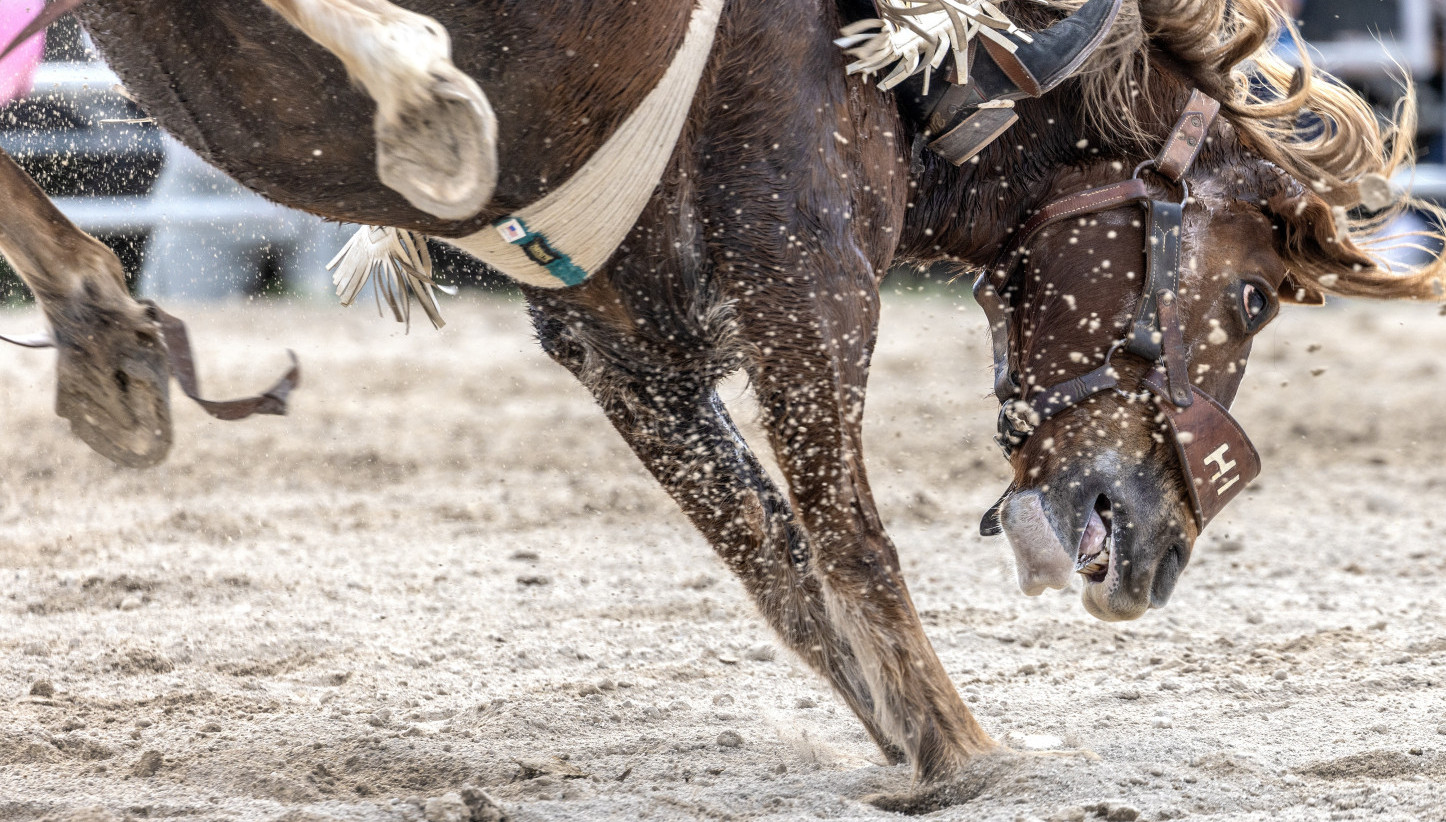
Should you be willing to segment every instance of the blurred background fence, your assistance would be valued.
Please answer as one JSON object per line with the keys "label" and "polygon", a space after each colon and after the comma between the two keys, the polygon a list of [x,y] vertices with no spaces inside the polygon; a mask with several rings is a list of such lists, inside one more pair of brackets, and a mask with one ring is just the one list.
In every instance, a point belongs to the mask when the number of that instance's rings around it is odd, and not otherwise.
{"label": "blurred background fence", "polygon": [[[137,292],[151,297],[213,299],[242,295],[325,295],[332,287],[324,266],[355,229],[278,206],[245,190],[160,131],[125,95],[116,77],[99,60],[80,27],[68,16],[46,31],[43,50],[29,59],[17,53],[0,65],[0,82],[21,86],[0,113],[0,145],[34,177],[71,219],[117,251]],[[1446,106],[1443,102],[1443,25],[1446,21],[1446,0],[1278,0],[1284,12],[1295,17],[1317,63],[1362,92],[1385,113],[1400,95],[1400,76],[1408,73],[1416,82],[1420,104],[1419,163],[1413,178],[1397,181],[1430,200],[1446,201]],[[440,280],[465,286],[507,287],[504,281],[464,254],[434,242]],[[39,10],[37,0],[0,0],[0,10],[14,20]],[[29,299],[11,272],[0,269],[0,300]],[[33,72],[27,93],[23,74]]]}

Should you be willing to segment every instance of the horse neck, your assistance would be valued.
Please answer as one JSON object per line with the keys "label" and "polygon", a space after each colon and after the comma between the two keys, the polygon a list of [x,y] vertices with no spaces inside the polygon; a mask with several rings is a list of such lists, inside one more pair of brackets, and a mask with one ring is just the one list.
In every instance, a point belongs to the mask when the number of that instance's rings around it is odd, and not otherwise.
{"label": "horse neck", "polygon": [[[949,261],[973,268],[990,264],[1007,238],[1046,200],[1069,191],[1055,191],[1056,183],[1071,170],[1117,161],[1122,169],[1120,180],[1140,161],[1148,158],[1168,134],[1180,103],[1188,96],[1190,85],[1168,71],[1157,70],[1150,90],[1153,100],[1142,104],[1142,127],[1155,138],[1147,149],[1104,132],[1082,112],[1080,96],[1067,84],[1043,99],[1023,101],[1016,106],[1021,119],[974,160],[958,168],[925,148],[912,176],[913,194],[898,255],[901,260],[922,263]],[[919,126],[905,117],[905,130],[911,143],[916,138]],[[1221,150],[1219,146],[1205,150],[1206,155]]]}
{"label": "horse neck", "polygon": [[1082,139],[1070,126],[1077,117],[1059,101],[1035,101],[1019,107],[1021,120],[973,161],[957,167],[925,148],[911,178],[913,195],[899,252],[901,258],[922,264],[948,260],[972,267],[986,265],[1008,235],[1044,197],[1059,169],[1088,160],[1075,145]]}

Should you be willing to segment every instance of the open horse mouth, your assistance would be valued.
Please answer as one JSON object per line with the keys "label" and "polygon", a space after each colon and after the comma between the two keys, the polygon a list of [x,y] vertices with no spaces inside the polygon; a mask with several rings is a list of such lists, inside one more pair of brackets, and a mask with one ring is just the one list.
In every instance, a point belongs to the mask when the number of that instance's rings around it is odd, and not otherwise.
{"label": "open horse mouth", "polygon": [[1075,571],[1090,584],[1102,584],[1112,577],[1118,582],[1118,570],[1114,561],[1113,548],[1113,510],[1109,498],[1101,494],[1095,501],[1080,540],[1076,556]]}
{"label": "open horse mouth", "polygon": [[1025,489],[1009,495],[1000,506],[1000,524],[1013,549],[1021,591],[1034,597],[1049,589],[1066,589],[1076,577],[1082,583],[1081,602],[1089,613],[1104,621],[1116,621],[1136,619],[1152,607],[1164,607],[1189,557],[1189,536],[1180,529],[1174,500],[1154,516],[1150,506],[1140,507],[1128,490],[1122,490],[1123,500],[1094,490],[1081,498],[1052,501],[1038,489]]}
{"label": "open horse mouth", "polygon": [[1136,595],[1141,584],[1148,588],[1150,572],[1144,567],[1133,567],[1140,546],[1129,546],[1130,524],[1124,520],[1123,511],[1116,507],[1108,496],[1100,493],[1091,505],[1081,536],[1074,563],[1074,570],[1084,581],[1081,600],[1087,611],[1101,620],[1116,621],[1138,618],[1151,606],[1150,598]]}

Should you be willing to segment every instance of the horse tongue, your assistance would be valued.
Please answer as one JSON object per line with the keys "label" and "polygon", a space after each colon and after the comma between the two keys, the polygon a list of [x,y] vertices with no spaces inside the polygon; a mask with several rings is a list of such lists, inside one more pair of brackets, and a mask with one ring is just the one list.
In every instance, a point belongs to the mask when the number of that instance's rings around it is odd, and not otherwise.
{"label": "horse tongue", "polygon": [[1007,499],[1001,510],[1000,520],[1015,557],[1016,570],[1021,590],[1028,596],[1038,596],[1048,588],[1059,589],[1068,588],[1074,573],[1074,563],[1067,547],[1063,544],[1061,535],[1047,514],[1042,493],[1036,490],[1016,492]]}
{"label": "horse tongue", "polygon": [[1092,509],[1081,539],[1077,555],[1077,564],[1102,553],[1107,533],[1107,529],[1098,511]]}

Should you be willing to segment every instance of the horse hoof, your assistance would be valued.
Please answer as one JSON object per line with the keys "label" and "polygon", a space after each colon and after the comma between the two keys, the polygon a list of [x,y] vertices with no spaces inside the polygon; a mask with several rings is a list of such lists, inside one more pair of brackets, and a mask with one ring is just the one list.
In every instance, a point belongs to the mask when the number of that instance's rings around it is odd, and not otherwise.
{"label": "horse hoof", "polygon": [[141,315],[94,308],[77,313],[68,312],[67,323],[52,323],[58,354],[56,414],[70,421],[73,433],[97,452],[122,467],[139,468],[154,466],[164,460],[173,441],[169,401],[169,371],[164,347],[155,326]]}
{"label": "horse hoof", "polygon": [[490,200],[497,178],[497,121],[489,102],[476,83],[449,63],[436,63],[431,72],[430,82],[423,93],[405,103],[393,117],[376,119],[378,176],[382,183],[400,193],[416,208],[443,219],[463,220],[477,215]]}
{"label": "horse hoof", "polygon": [[950,776],[937,779],[904,793],[877,794],[864,797],[863,801],[885,811],[909,815],[920,815],[972,801],[991,789],[1001,786],[1012,786],[1025,793],[1048,795],[1064,778],[1062,772],[1072,768],[1062,756],[1078,756],[1087,761],[1098,761],[1098,757],[1089,751],[1041,751],[1019,752],[1005,748],[973,759]]}

